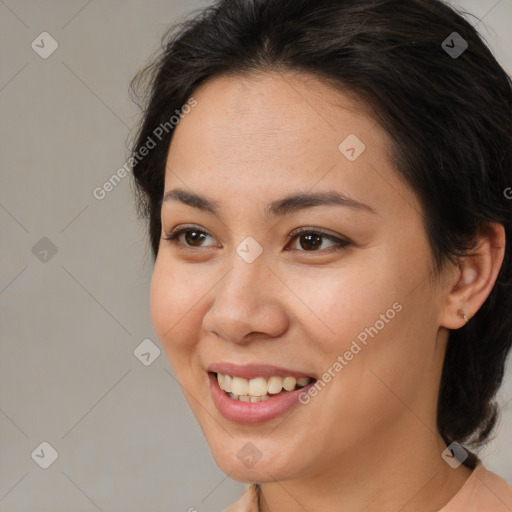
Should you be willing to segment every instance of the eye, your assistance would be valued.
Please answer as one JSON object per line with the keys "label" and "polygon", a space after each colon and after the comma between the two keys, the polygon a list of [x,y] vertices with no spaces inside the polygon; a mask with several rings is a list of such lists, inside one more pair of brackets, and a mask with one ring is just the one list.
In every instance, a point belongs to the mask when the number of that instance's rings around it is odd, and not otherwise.
{"label": "eye", "polygon": [[[343,249],[351,244],[349,241],[311,228],[302,228],[291,233],[288,238],[293,240],[298,239],[301,248],[309,250],[298,252],[319,252],[322,245],[322,239],[327,239],[334,243],[331,249],[334,247],[334,251]],[[331,250],[323,250],[320,252],[331,252]]]}
{"label": "eye", "polygon": [[[288,236],[288,240],[298,240],[301,248],[306,250],[297,249],[301,252],[330,252],[343,249],[351,245],[350,241],[326,233],[312,228],[302,228],[293,232]],[[195,226],[183,226],[174,230],[165,237],[162,238],[178,246],[193,249],[197,248],[214,246],[215,244],[207,246],[202,245],[205,239],[212,236],[208,232]],[[324,239],[334,243],[328,250],[322,247]],[[183,235],[184,243],[182,240]]]}
{"label": "eye", "polygon": [[[181,245],[192,248],[202,247],[201,242],[203,242],[206,237],[210,236],[207,232],[198,228],[194,226],[186,226],[174,230],[168,235],[164,239],[178,246]],[[182,243],[180,239],[183,234],[185,239],[186,243]]]}

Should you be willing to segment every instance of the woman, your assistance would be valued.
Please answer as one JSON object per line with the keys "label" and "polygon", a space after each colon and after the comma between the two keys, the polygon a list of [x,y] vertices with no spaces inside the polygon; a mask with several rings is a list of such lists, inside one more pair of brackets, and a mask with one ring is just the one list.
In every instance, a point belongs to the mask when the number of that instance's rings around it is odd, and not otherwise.
{"label": "woman", "polygon": [[512,339],[512,203],[509,192],[512,185],[512,93],[510,80],[468,22],[439,0],[223,0],[207,8],[166,36],[163,54],[138,78],[149,85],[143,120],[133,152],[133,168],[140,215],[148,219],[149,235],[155,263],[150,297],[152,324],[220,468],[233,479],[253,484],[231,511],[511,511],[512,487],[485,467],[471,450],[488,439],[498,414],[493,399],[500,385]]}

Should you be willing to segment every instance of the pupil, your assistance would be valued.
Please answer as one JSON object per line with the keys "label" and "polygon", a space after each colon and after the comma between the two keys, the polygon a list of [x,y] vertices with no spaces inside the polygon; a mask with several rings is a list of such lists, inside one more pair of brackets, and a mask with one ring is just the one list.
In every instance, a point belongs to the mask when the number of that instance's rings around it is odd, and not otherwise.
{"label": "pupil", "polygon": [[303,249],[308,248],[307,246],[311,241],[316,239],[316,242],[320,242],[318,243],[314,243],[309,245],[309,248],[315,248],[319,247],[321,244],[321,235],[315,234],[309,234],[301,236],[301,240],[302,240],[304,240],[305,239],[309,241],[306,243],[306,247],[304,245],[301,241],[301,246]]}
{"label": "pupil", "polygon": [[[196,231],[191,230],[186,233],[186,237],[187,243],[191,244],[189,245],[194,245],[194,242],[199,242],[201,241],[200,238],[203,234]],[[190,236],[190,234],[194,234],[196,236]]]}

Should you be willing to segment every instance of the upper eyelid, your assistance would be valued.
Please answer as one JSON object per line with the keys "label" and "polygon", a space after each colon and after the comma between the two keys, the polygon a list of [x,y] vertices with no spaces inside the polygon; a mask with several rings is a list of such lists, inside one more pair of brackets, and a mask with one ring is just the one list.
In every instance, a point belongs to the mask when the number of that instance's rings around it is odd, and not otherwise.
{"label": "upper eyelid", "polygon": [[289,239],[303,233],[313,233],[320,234],[327,238],[331,238],[343,240],[349,240],[345,237],[321,228],[309,227],[302,227],[293,230],[288,236]]}
{"label": "upper eyelid", "polygon": [[[323,236],[335,238],[345,238],[322,228],[308,227],[295,228],[290,234],[289,234],[287,238],[293,237],[301,233],[313,233],[322,234]],[[213,235],[207,230],[199,226],[195,225],[185,225],[181,226],[179,225],[165,236],[168,236],[189,230],[195,230],[213,237]]]}

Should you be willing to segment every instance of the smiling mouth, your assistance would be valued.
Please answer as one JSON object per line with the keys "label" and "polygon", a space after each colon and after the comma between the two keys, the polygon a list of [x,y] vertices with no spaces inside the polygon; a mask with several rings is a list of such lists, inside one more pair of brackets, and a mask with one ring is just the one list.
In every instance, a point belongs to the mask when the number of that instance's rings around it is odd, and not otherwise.
{"label": "smiling mouth", "polygon": [[270,376],[268,379],[264,377],[258,377],[250,379],[215,372],[211,372],[216,378],[220,388],[233,400],[237,401],[254,403],[263,402],[275,397],[300,389],[315,381],[315,378],[305,377],[301,377],[297,378],[290,376],[283,377],[279,376]]}

